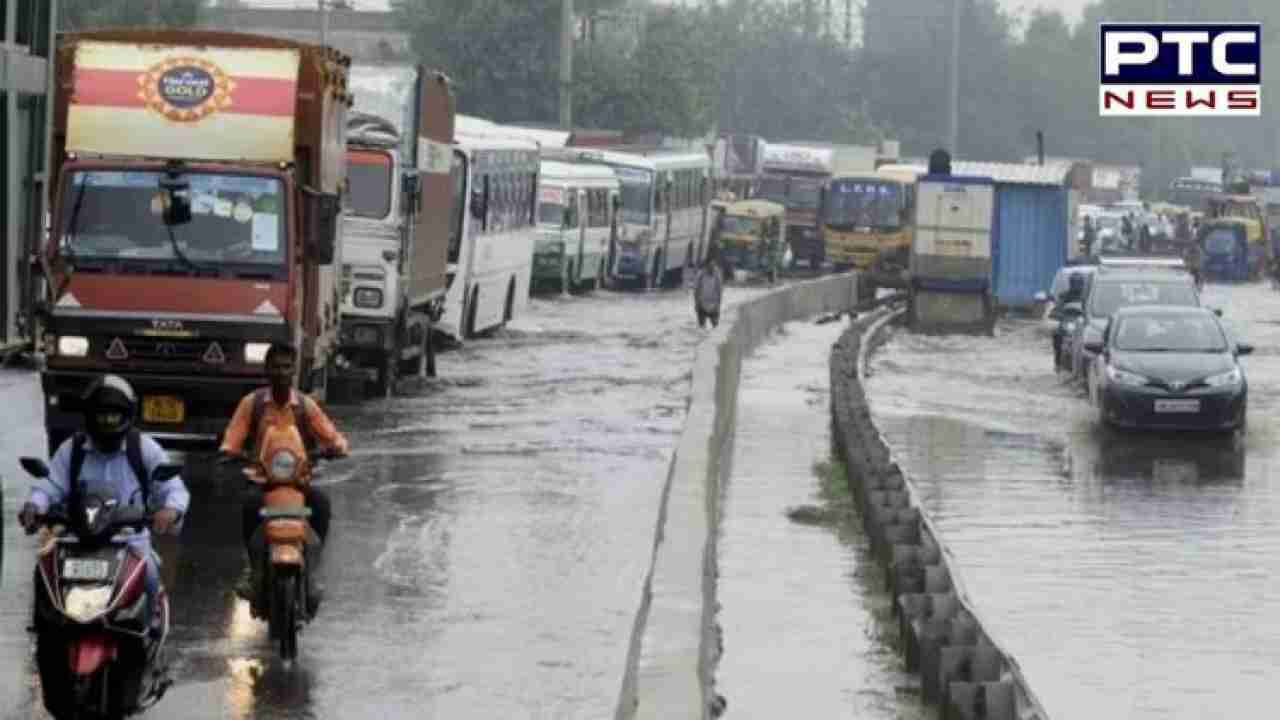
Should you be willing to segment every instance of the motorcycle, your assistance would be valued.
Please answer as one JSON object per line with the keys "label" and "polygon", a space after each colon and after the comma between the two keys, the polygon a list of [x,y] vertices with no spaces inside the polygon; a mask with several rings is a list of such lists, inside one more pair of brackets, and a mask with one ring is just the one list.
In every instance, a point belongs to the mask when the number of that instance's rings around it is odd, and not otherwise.
{"label": "motorcycle", "polygon": [[250,604],[252,617],[268,620],[269,638],[278,643],[281,658],[286,661],[295,660],[298,650],[297,638],[301,629],[312,617],[308,595],[310,566],[322,548],[319,538],[309,524],[311,510],[306,507],[304,490],[318,461],[339,458],[337,454],[326,452],[308,452],[296,428],[290,426],[281,428],[273,427],[266,430],[257,460],[242,457],[228,458],[222,462],[243,462],[242,472],[248,481],[263,487],[264,503],[259,515],[264,519],[253,537],[254,597]]}
{"label": "motorcycle", "polygon": [[[118,499],[87,492],[75,506],[55,505],[27,533],[32,534],[41,528],[47,534],[37,558],[34,622],[37,648],[37,664],[46,707],[56,719],[87,718],[115,720],[137,714],[157,704],[172,683],[167,670],[165,644],[170,628],[170,607],[163,586],[155,596],[155,606],[150,608],[145,590],[146,557],[128,542],[151,524],[149,509],[131,502],[122,505]],[[20,458],[21,467],[38,480],[50,477],[47,465],[37,458]],[[152,483],[160,483],[179,475],[181,465],[160,465],[152,473]]]}

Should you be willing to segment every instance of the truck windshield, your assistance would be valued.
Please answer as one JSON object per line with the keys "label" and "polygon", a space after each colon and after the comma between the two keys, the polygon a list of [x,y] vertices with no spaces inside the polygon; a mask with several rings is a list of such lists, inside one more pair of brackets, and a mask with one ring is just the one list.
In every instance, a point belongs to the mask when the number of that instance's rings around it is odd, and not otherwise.
{"label": "truck windshield", "polygon": [[392,158],[388,153],[371,151],[353,151],[348,153],[348,166],[349,192],[345,194],[347,211],[355,216],[377,219],[385,218],[391,209]]}
{"label": "truck windshield", "polygon": [[873,181],[846,180],[833,182],[830,189],[825,214],[826,223],[834,228],[861,226],[896,229],[901,225],[901,210],[903,206],[903,195],[899,186],[891,182]]}
{"label": "truck windshield", "polygon": [[624,223],[649,226],[653,195],[653,172],[628,168],[615,168],[615,172],[621,183],[621,217]]}
{"label": "truck windshield", "polygon": [[776,175],[764,177],[760,182],[757,197],[781,204],[791,209],[816,209],[819,203],[821,183],[817,179]]}
{"label": "truck windshield", "polygon": [[[179,262],[184,255],[190,262],[216,271],[256,265],[257,271],[284,272],[286,259],[287,239],[282,181],[273,177],[195,172],[182,176],[190,185],[192,222],[168,228],[161,217],[166,192],[160,188],[161,171],[76,171],[69,180],[70,191],[64,195],[60,216],[60,250],[76,259],[77,263],[118,265],[123,273],[137,266],[146,273],[159,264],[182,271],[189,267]],[[182,256],[174,255],[175,241]]]}

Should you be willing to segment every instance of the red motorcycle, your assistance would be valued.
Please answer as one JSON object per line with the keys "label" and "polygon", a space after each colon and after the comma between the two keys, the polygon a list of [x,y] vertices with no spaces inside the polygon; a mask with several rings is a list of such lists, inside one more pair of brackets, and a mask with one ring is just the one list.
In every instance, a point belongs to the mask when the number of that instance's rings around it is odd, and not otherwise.
{"label": "red motorcycle", "polygon": [[[137,714],[159,702],[172,682],[168,675],[164,649],[171,622],[168,599],[161,587],[151,608],[145,591],[146,557],[129,542],[151,524],[150,512],[139,504],[121,503],[119,498],[87,493],[71,506],[53,506],[39,521],[44,539],[37,558],[34,623],[37,648],[37,663],[46,708],[58,720],[86,718],[115,720]],[[40,459],[20,458],[21,465],[33,478],[48,478],[49,467]],[[163,482],[181,473],[181,465],[161,465],[153,472],[152,483]]]}

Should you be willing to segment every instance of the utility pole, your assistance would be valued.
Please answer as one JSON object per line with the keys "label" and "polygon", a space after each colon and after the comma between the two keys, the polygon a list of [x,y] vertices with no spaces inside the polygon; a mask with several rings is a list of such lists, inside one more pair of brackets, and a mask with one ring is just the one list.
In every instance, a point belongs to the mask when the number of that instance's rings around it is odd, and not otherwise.
{"label": "utility pole", "polygon": [[958,146],[959,124],[959,84],[960,8],[961,0],[952,0],[952,41],[950,71],[950,87],[948,149],[953,159],[959,159]]}
{"label": "utility pole", "polygon": [[320,19],[320,45],[323,46],[327,45],[328,25],[329,20],[328,15],[328,9],[326,0],[317,0]]}
{"label": "utility pole", "polygon": [[846,47],[853,47],[852,30],[853,0],[846,0],[845,5],[845,28],[844,37]]}
{"label": "utility pole", "polygon": [[559,121],[562,130],[572,131],[572,71],[573,49],[573,21],[574,13],[572,0],[562,0],[560,64]]}

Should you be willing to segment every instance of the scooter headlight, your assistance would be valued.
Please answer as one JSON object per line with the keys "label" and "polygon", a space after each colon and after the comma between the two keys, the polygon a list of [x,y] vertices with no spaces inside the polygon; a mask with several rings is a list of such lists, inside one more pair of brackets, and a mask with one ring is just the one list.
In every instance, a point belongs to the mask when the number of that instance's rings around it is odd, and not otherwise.
{"label": "scooter headlight", "polygon": [[270,463],[270,473],[273,479],[279,482],[286,482],[292,479],[299,463],[294,454],[286,450],[282,450],[275,453],[272,457]]}
{"label": "scooter headlight", "polygon": [[98,586],[75,586],[69,589],[65,597],[64,604],[65,611],[68,617],[77,622],[86,623],[91,621],[106,611],[110,603],[113,589],[111,585],[102,585]]}

